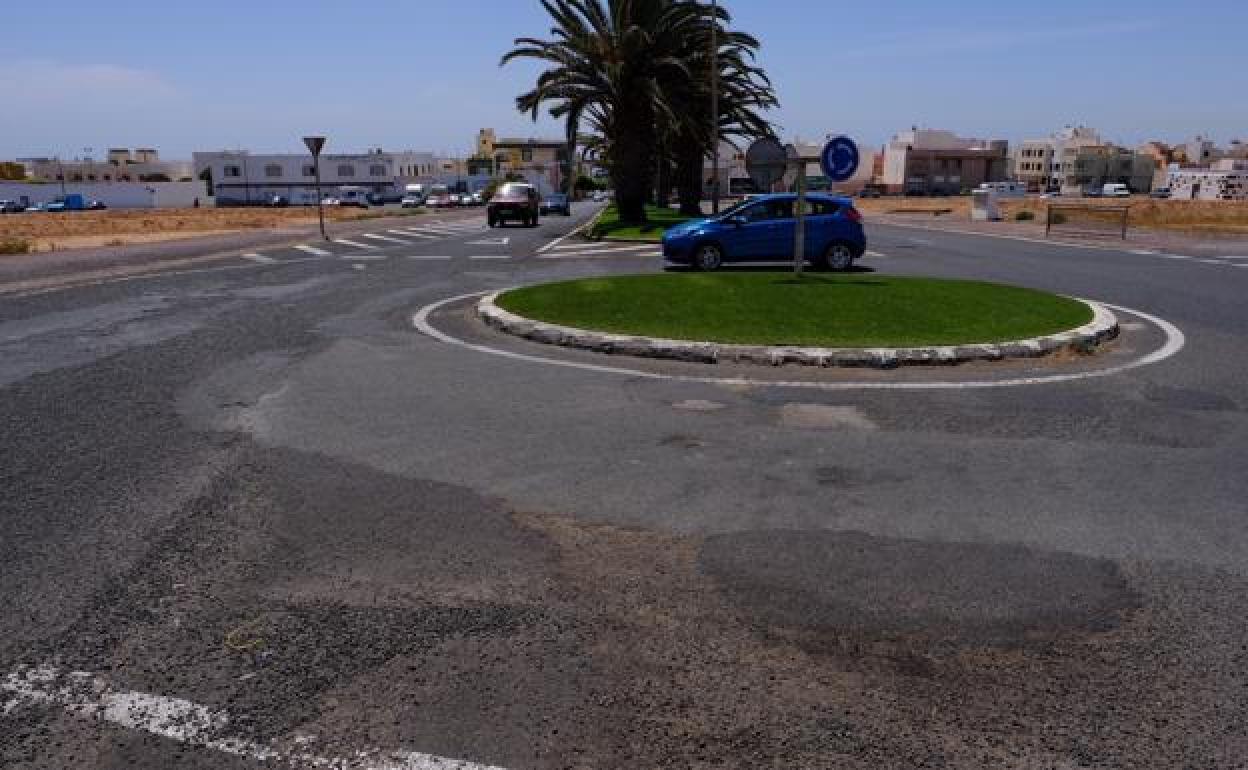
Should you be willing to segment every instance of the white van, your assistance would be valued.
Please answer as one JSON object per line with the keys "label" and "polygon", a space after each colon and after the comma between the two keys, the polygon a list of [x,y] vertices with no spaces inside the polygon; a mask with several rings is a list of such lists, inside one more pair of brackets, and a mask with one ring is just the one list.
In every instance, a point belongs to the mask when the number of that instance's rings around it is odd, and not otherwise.
{"label": "white van", "polygon": [[400,202],[402,208],[416,208],[424,205],[427,197],[427,193],[423,184],[409,184],[406,185],[404,194]]}
{"label": "white van", "polygon": [[989,182],[981,183],[977,189],[995,193],[997,197],[1004,198],[1025,197],[1027,193],[1027,188],[1026,183],[1014,181],[1007,181],[1003,182]]}
{"label": "white van", "polygon": [[365,188],[356,186],[343,186],[339,188],[337,197],[341,206],[352,206],[362,208],[369,208],[368,194],[371,192]]}
{"label": "white van", "polygon": [[1108,183],[1103,186],[1101,193],[1102,197],[1113,198],[1129,198],[1131,193],[1127,185],[1120,183]]}

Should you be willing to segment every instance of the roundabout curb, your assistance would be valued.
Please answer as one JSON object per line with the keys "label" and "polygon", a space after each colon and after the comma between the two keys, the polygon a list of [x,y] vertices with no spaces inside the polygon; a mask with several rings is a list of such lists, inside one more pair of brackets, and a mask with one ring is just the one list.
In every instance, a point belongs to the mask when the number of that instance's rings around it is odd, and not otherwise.
{"label": "roundabout curb", "polygon": [[782,366],[788,364],[805,366],[890,369],[902,366],[931,365],[953,365],[969,362],[1041,357],[1064,351],[1084,352],[1118,336],[1120,330],[1116,316],[1107,308],[1098,303],[1075,298],[1092,309],[1093,319],[1089,323],[1062,333],[1005,342],[887,348],[838,348],[742,345],[657,338],[592,331],[542,322],[519,316],[498,306],[496,300],[504,291],[496,291],[483,297],[476,305],[476,314],[483,322],[499,331],[536,342],[608,354],[712,364],[731,363]]}

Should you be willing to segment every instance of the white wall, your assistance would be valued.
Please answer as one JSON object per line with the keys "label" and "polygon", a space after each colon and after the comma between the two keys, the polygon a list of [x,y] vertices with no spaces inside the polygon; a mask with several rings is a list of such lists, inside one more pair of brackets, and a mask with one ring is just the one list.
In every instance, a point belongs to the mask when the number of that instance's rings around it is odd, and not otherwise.
{"label": "white wall", "polygon": [[[196,197],[200,198],[201,205],[207,204],[203,182],[137,183],[71,183],[64,185],[67,194],[80,194],[89,199],[99,200],[111,208],[174,208],[191,207]],[[50,202],[62,194],[62,186],[58,183],[39,184],[8,182],[0,182],[0,199],[25,201],[29,204]]]}

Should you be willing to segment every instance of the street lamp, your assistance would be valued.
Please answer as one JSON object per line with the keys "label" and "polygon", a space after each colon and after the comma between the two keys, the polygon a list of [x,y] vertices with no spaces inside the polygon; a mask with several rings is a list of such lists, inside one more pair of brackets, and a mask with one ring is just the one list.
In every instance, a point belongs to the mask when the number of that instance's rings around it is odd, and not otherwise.
{"label": "street lamp", "polygon": [[719,168],[719,105],[718,28],[718,9],[717,0],[711,0],[711,32],[710,36],[711,46],[711,98],[712,183],[712,214],[719,214],[720,181]]}
{"label": "street lamp", "polygon": [[323,205],[323,198],[321,190],[321,178],[319,162],[320,153],[326,141],[325,137],[315,136],[303,137],[304,143],[314,158],[314,168],[319,224],[321,235],[324,240],[329,240],[325,228]]}

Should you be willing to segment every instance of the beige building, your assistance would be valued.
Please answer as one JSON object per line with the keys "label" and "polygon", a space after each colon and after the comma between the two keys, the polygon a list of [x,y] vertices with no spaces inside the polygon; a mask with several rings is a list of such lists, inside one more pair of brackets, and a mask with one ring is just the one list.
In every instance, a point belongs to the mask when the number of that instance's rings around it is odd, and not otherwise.
{"label": "beige building", "polygon": [[1025,184],[1028,190],[1035,192],[1055,191],[1061,188],[1067,176],[1074,173],[1076,159],[1080,150],[1087,147],[1101,146],[1103,142],[1095,130],[1085,126],[1068,126],[1046,138],[1023,140],[1012,157],[1012,174],[1014,179]]}
{"label": "beige building", "polygon": [[958,137],[950,131],[914,128],[896,135],[885,147],[883,182],[886,191],[892,194],[923,195],[955,195],[974,188],[983,183],[1006,181],[1010,170],[1008,141]]}
{"label": "beige building", "polygon": [[490,173],[501,176],[510,173],[520,174],[527,177],[538,175],[555,190],[563,189],[569,166],[566,141],[553,139],[519,138],[498,138],[493,128],[480,129],[477,137],[475,157],[468,162],[473,173]]}
{"label": "beige building", "polygon": [[18,159],[26,168],[28,177],[33,181],[39,182],[108,183],[189,181],[193,174],[193,161],[161,161],[156,149],[142,148],[132,151],[127,148],[114,148],[107,151],[106,160],[98,160],[88,157],[66,160],[55,158],[28,158]]}

